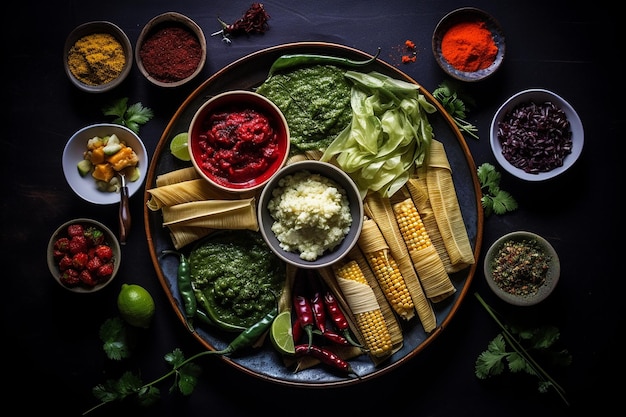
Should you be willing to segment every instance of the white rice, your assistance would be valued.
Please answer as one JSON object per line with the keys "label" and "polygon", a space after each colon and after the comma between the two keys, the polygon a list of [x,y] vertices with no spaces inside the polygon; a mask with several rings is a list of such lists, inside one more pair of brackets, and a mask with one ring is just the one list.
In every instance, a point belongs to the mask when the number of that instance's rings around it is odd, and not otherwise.
{"label": "white rice", "polygon": [[271,199],[268,204],[269,212],[275,221],[271,228],[280,243],[281,248],[290,252],[299,252],[302,259],[310,261],[314,261],[326,251],[331,250],[341,243],[349,231],[352,221],[349,204],[345,190],[331,179],[303,170],[287,176],[280,180],[277,187],[273,190]]}

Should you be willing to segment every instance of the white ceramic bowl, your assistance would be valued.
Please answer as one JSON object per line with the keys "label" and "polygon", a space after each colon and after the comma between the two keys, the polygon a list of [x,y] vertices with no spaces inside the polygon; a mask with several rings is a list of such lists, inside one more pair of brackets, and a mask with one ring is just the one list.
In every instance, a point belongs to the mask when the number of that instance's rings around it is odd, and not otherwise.
{"label": "white ceramic bowl", "polygon": [[[72,292],[79,293],[91,293],[99,291],[111,283],[115,278],[118,272],[121,261],[121,250],[119,242],[111,230],[102,223],[92,219],[84,218],[78,218],[67,221],[57,228],[50,238],[47,248],[47,262],[50,272],[58,283],[64,288]],[[94,227],[102,232],[104,236],[104,243],[111,248],[113,255],[112,261],[113,263],[113,273],[109,279],[99,282],[94,286],[89,286],[82,284],[77,284],[73,286],[65,285],[61,280],[61,271],[59,267],[59,256],[55,257],[55,244],[59,238],[68,237],[68,227],[74,224],[81,224],[85,230],[89,227]]]}
{"label": "white ceramic bowl", "polygon": [[[132,46],[128,37],[122,29],[113,23],[105,21],[93,21],[82,24],[74,29],[68,36],[65,41],[63,58],[65,71],[72,84],[82,91],[93,93],[101,93],[109,91],[120,85],[127,77],[131,72],[133,61],[133,53]],[[98,33],[104,33],[112,35],[121,44],[124,51],[125,59],[125,64],[119,76],[109,82],[98,85],[90,85],[79,80],[72,72],[68,63],[68,58],[70,50],[78,40],[85,36],[91,35]]]}
{"label": "white ceramic bowl", "polygon": [[[179,87],[186,84],[194,79],[203,69],[206,61],[207,49],[205,36],[200,26],[190,18],[180,13],[174,12],[166,12],[152,18],[143,28],[137,40],[135,51],[135,59],[139,70],[147,80],[158,87],[171,88]],[[199,43],[201,50],[201,55],[197,66],[191,74],[184,78],[173,80],[169,80],[159,79],[147,69],[143,62],[141,57],[143,44],[156,32],[163,28],[168,28],[171,27],[182,27],[195,35]]]}
{"label": "white ceramic bowl", "polygon": [[[464,82],[474,82],[483,80],[491,76],[499,69],[503,62],[505,55],[505,37],[502,28],[497,20],[488,13],[480,9],[473,7],[464,7],[452,11],[447,14],[438,22],[433,33],[432,40],[432,50],[436,61],[442,70],[451,77]],[[445,59],[442,53],[442,43],[444,36],[453,26],[466,22],[484,22],[486,27],[491,33],[494,42],[498,49],[497,53],[493,62],[486,68],[473,71],[464,71],[457,68]]]}
{"label": "white ceramic bowl", "polygon": [[[290,152],[290,136],[288,124],[282,112],[273,102],[258,93],[242,90],[235,90],[218,94],[202,104],[193,117],[188,130],[188,147],[192,163],[198,173],[215,187],[224,191],[238,193],[256,191],[267,183],[286,162]],[[232,180],[223,175],[219,175],[206,169],[203,163],[204,156],[200,143],[200,136],[206,132],[205,121],[217,112],[240,112],[244,110],[255,110],[267,117],[276,136],[276,146],[277,157],[271,162],[267,168],[259,169],[259,176],[237,180]],[[254,158],[255,162],[259,160],[258,156]]]}
{"label": "white ceramic bowl", "polygon": [[84,153],[87,149],[87,144],[89,140],[96,136],[100,137],[115,134],[135,151],[139,159],[138,166],[141,172],[141,176],[136,182],[127,181],[129,197],[138,191],[141,187],[148,169],[148,156],[145,146],[136,133],[124,126],[111,123],[98,123],[81,128],[70,137],[63,151],[62,164],[65,177],[69,185],[78,196],[91,203],[103,205],[120,203],[120,193],[102,191],[97,188],[95,179],[89,174],[85,176],[81,176],[77,167],[78,162],[84,159]]}
{"label": "white ceramic bowl", "polygon": [[[495,295],[504,301],[511,304],[519,306],[528,306],[537,304],[547,298],[552,292],[558,283],[560,275],[560,264],[558,255],[550,243],[544,238],[534,233],[526,231],[515,231],[502,236],[493,243],[489,248],[486,254],[483,265],[485,278],[488,285]],[[543,283],[534,294],[522,295],[506,291],[494,280],[493,275],[494,262],[496,259],[500,250],[510,241],[517,242],[536,242],[537,246],[543,254],[547,255],[547,260],[548,269]]]}
{"label": "white ceramic bowl", "polygon": [[[505,101],[496,112],[492,120],[490,131],[490,143],[494,156],[501,167],[509,173],[520,179],[528,181],[543,181],[557,176],[568,170],[576,161],[582,153],[584,142],[584,129],[580,118],[572,106],[564,99],[555,93],[545,89],[529,89],[518,92]],[[572,145],[571,153],[564,157],[562,166],[556,167],[546,172],[532,173],[527,172],[523,169],[515,166],[504,157],[502,150],[502,145],[499,139],[499,128],[500,124],[507,116],[507,114],[517,106],[528,102],[532,102],[538,105],[548,102],[552,103],[564,112],[570,126]]]}
{"label": "white ceramic bowl", "polygon": [[[329,163],[311,160],[292,163],[284,167],[266,184],[261,193],[257,206],[259,226],[262,236],[275,254],[284,261],[295,266],[308,269],[322,268],[333,264],[342,259],[356,244],[361,232],[363,224],[364,209],[358,188],[351,178],[339,168]],[[307,171],[314,174],[318,174],[332,180],[345,190],[347,194],[352,221],[349,233],[344,238],[333,250],[328,250],[312,261],[302,259],[299,252],[292,252],[282,249],[278,239],[272,230],[274,222],[267,205],[272,198],[273,190],[278,187],[281,179],[288,175],[292,175],[301,171]]]}

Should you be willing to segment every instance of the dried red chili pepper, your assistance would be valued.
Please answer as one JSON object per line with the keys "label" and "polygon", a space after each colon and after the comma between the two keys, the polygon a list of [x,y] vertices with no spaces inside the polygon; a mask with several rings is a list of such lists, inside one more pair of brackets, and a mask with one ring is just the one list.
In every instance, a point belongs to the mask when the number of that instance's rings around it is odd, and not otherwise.
{"label": "dried red chili pepper", "polygon": [[299,322],[302,329],[307,334],[308,346],[312,346],[313,334],[313,329],[315,322],[313,310],[306,295],[305,282],[306,277],[304,277],[299,273],[294,279],[293,292],[293,302],[296,315],[296,321]]}
{"label": "dried red chili pepper", "polygon": [[348,341],[352,345],[358,347],[363,347],[362,345],[353,339],[351,335],[348,321],[342,310],[340,308],[338,303],[336,299],[330,290],[327,290],[324,296],[324,300],[327,311],[331,319],[335,326],[342,334]]}
{"label": "dried red chili pepper", "polygon": [[266,12],[262,3],[254,2],[249,8],[243,15],[243,16],[231,24],[228,24],[218,17],[218,21],[223,28],[219,31],[212,34],[210,36],[222,35],[222,40],[227,43],[232,43],[228,36],[229,35],[247,34],[247,35],[255,33],[260,34],[266,32],[269,28],[268,20],[270,19],[270,15]]}
{"label": "dried red chili pepper", "polygon": [[303,344],[295,345],[295,352],[296,356],[300,356],[309,355],[318,359],[323,363],[343,372],[356,375],[349,363],[341,358],[336,354],[329,350],[313,345],[309,347]]}
{"label": "dried red chili pepper", "polygon": [[299,343],[298,342],[302,336],[302,326],[301,326],[299,318],[296,318],[292,326],[292,337],[295,343]]}

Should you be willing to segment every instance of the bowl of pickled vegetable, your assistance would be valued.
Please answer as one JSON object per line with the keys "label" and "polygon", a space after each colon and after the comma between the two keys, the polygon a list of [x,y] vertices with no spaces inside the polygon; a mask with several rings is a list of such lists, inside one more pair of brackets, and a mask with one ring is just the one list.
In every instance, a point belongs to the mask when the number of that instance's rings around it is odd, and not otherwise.
{"label": "bowl of pickled vegetable", "polygon": [[582,152],[584,141],[584,129],[580,118],[571,104],[554,92],[543,89],[527,89],[514,94],[501,105],[494,115],[490,129],[490,144],[494,155],[500,166],[510,174],[525,181],[544,181],[561,175],[575,164]]}
{"label": "bowl of pickled vegetable", "polygon": [[104,205],[120,203],[120,191],[122,183],[121,175],[123,175],[130,197],[141,188],[148,166],[148,156],[145,146],[137,134],[127,127],[111,123],[98,123],[81,128],[71,136],[65,146],[62,157],[62,164],[65,177],[69,185],[78,196],[90,203]]}
{"label": "bowl of pickled vegetable", "polygon": [[243,90],[235,90],[218,94],[202,104],[192,118],[188,131],[188,147],[192,163],[199,175],[220,190],[236,193],[255,191],[264,186],[286,162],[290,151],[290,136],[288,124],[282,112],[272,101],[257,93]]}
{"label": "bowl of pickled vegetable", "polygon": [[499,238],[489,247],[484,260],[484,274],[488,285],[495,295],[507,303],[519,306],[528,306],[537,304],[547,298],[554,290],[559,280],[560,274],[560,262],[557,252],[548,240],[535,233],[527,231],[515,231],[504,235]]}

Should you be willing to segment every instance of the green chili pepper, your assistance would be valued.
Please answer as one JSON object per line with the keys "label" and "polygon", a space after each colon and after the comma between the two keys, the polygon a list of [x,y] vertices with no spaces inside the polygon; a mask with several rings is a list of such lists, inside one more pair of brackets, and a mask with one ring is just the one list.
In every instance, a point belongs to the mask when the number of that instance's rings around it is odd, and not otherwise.
{"label": "green chili pepper", "polygon": [[278,313],[278,308],[276,306],[260,320],[240,333],[226,348],[216,351],[212,351],[209,353],[223,355],[232,353],[234,352],[251,346],[270,328],[273,321]]}
{"label": "green chili pepper", "polygon": [[365,66],[375,61],[380,54],[381,48],[379,47],[376,55],[369,59],[360,61],[337,57],[333,56],[312,54],[295,54],[283,55],[276,59],[270,68],[268,75],[268,79],[276,72],[303,65],[333,65],[344,66],[353,68]]}
{"label": "green chili pepper", "polygon": [[182,300],[188,327],[192,331],[194,331],[192,323],[192,320],[196,314],[197,307],[197,303],[192,284],[189,262],[183,253],[171,250],[166,250],[162,252],[162,256],[170,254],[179,256],[180,259],[177,273],[177,280],[178,290]]}
{"label": "green chili pepper", "polygon": [[206,313],[210,321],[223,330],[232,332],[237,331],[242,331],[246,329],[246,327],[241,326],[225,322],[221,319],[219,315],[215,310],[212,304],[209,300],[206,295],[202,290],[198,289],[193,289],[197,300]]}

